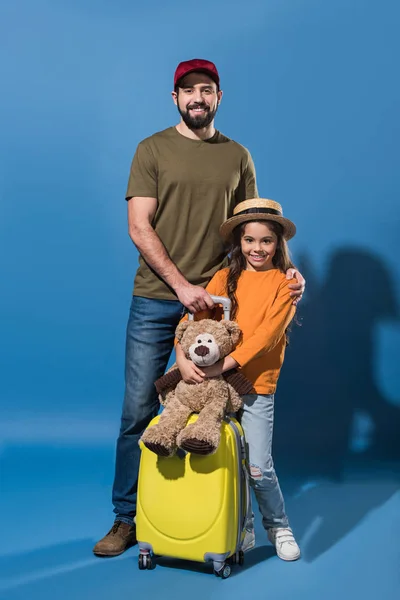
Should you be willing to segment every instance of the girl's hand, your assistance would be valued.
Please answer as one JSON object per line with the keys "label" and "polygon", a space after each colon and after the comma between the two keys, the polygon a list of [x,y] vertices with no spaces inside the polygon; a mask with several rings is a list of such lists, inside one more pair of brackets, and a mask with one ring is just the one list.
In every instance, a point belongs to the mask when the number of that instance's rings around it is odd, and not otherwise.
{"label": "girl's hand", "polygon": [[204,381],[205,375],[202,370],[198,367],[191,361],[185,358],[180,357],[177,361],[177,365],[180,371],[182,378],[185,383],[192,384],[201,383]]}

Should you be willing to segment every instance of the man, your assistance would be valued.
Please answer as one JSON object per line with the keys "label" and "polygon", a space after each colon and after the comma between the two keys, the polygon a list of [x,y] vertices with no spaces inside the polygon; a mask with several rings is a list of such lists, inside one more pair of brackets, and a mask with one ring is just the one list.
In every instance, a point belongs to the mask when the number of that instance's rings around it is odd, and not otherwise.
{"label": "man", "polygon": [[[229,216],[238,202],[258,196],[255,171],[252,159],[247,149],[226,137],[214,128],[214,118],[222,98],[218,71],[213,63],[200,58],[180,63],[175,71],[173,98],[181,117],[179,124],[151,136],[140,143],[133,158],[127,191],[129,235],[140,253],[127,329],[125,376],[125,392],[119,437],[117,443],[113,498],[115,521],[110,531],[93,549],[98,556],[117,556],[136,543],[135,524],[137,483],[140,454],[138,440],[150,421],[160,410],[154,383],[164,372],[173,348],[175,329],[186,309],[193,313],[213,307],[213,301],[204,288],[213,275],[224,264],[225,252],[219,233],[220,224]],[[304,279],[297,273],[298,282],[293,284],[293,295],[299,299],[304,289]],[[295,270],[287,276],[294,277]]]}

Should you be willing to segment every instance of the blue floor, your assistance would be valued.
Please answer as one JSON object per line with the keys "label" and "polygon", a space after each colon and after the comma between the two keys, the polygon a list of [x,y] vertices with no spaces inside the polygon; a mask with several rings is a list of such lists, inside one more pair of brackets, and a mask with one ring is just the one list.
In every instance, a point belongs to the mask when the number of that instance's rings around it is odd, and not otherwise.
{"label": "blue floor", "polygon": [[399,465],[359,461],[349,464],[333,478],[323,476],[323,464],[309,466],[295,477],[286,464],[277,465],[290,519],[302,549],[302,559],[292,564],[280,561],[267,541],[259,520],[257,524],[257,547],[247,555],[244,568],[237,567],[230,578],[223,581],[214,576],[209,566],[162,559],[155,570],[140,572],[137,567],[137,549],[133,548],[119,558],[101,559],[92,556],[94,542],[110,527],[112,517],[110,502],[114,446],[36,445],[5,446],[0,454],[1,498],[0,530],[2,534],[0,561],[0,598],[6,600],[38,599],[43,600],[84,600],[93,598],[97,600],[135,597],[187,599],[189,593],[191,599],[252,598],[338,600],[352,597],[369,599],[400,596],[400,553],[398,543],[400,531],[400,510]]}

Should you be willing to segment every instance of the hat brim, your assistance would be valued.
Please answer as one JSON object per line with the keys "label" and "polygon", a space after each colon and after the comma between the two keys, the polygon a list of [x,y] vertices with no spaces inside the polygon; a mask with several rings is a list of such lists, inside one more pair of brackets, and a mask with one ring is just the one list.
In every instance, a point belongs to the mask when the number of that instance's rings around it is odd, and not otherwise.
{"label": "hat brim", "polygon": [[246,222],[255,221],[274,221],[280,223],[283,228],[283,237],[288,240],[294,237],[296,233],[296,227],[293,222],[283,216],[270,214],[257,213],[251,214],[247,213],[247,214],[233,216],[222,224],[220,228],[220,234],[225,242],[231,242],[233,230],[239,225]]}

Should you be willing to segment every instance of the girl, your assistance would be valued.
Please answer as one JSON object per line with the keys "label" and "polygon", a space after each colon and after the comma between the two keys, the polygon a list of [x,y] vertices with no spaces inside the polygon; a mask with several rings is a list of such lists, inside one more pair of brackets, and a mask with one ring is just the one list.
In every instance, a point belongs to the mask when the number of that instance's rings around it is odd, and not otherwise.
{"label": "girl", "polygon": [[[229,267],[221,270],[214,275],[206,289],[211,295],[228,296],[231,300],[231,319],[238,323],[242,331],[242,341],[230,355],[212,366],[200,369],[184,356],[178,343],[176,349],[177,364],[185,381],[192,383],[200,382],[206,377],[213,377],[233,368],[238,368],[253,384],[256,394],[244,396],[240,418],[246,441],[249,476],[262,516],[263,525],[280,558],[284,560],[297,560],[300,555],[300,550],[295,540],[286,515],[283,497],[275,471],[271,454],[274,410],[274,395],[284,358],[286,343],[286,331],[296,311],[285,274],[292,265],[286,241],[295,235],[296,229],[294,223],[283,217],[281,205],[271,200],[256,198],[239,203],[234,210],[234,216],[222,224],[220,232],[224,240],[231,243]],[[255,546],[254,517],[247,524],[243,550],[249,550]],[[213,318],[221,318],[220,310],[215,307]],[[204,313],[198,313],[195,318],[205,318]]]}

